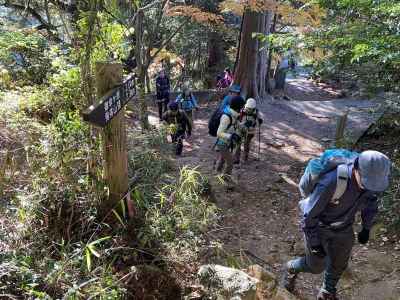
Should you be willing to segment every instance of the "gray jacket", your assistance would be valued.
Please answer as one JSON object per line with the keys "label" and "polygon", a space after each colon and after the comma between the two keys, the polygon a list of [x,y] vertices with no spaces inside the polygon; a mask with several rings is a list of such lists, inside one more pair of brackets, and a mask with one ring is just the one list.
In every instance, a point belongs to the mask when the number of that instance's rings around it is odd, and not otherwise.
{"label": "gray jacket", "polygon": [[337,173],[336,169],[326,174],[321,178],[310,196],[310,202],[315,204],[307,214],[302,216],[302,226],[306,237],[307,243],[311,246],[315,246],[320,244],[320,238],[318,235],[318,227],[327,227],[336,230],[346,229],[354,223],[356,213],[361,210],[362,226],[367,229],[371,228],[378,210],[377,197],[375,193],[370,191],[361,191],[352,175],[353,165],[349,163],[348,168],[349,178],[345,192],[339,200],[338,205],[332,201],[332,197],[336,189]]}

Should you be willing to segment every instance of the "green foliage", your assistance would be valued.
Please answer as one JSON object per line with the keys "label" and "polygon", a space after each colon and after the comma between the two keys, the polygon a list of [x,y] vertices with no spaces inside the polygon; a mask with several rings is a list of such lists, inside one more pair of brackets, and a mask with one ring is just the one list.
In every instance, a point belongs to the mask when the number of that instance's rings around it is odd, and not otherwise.
{"label": "green foliage", "polygon": [[50,66],[50,60],[46,52],[50,49],[45,38],[33,30],[17,31],[10,31],[0,30],[0,64],[10,72],[14,80],[26,80],[35,83],[42,83],[45,79]]}
{"label": "green foliage", "polygon": [[398,89],[400,79],[399,75],[400,67],[400,38],[398,26],[400,19],[400,10],[398,1],[390,0],[379,1],[353,0],[330,1],[320,0],[319,4],[327,10],[327,16],[322,26],[309,35],[307,46],[311,49],[322,48],[326,56],[323,60],[317,61],[316,76],[327,77],[346,78],[352,80],[358,80],[365,83],[371,91],[379,88],[390,89]]}

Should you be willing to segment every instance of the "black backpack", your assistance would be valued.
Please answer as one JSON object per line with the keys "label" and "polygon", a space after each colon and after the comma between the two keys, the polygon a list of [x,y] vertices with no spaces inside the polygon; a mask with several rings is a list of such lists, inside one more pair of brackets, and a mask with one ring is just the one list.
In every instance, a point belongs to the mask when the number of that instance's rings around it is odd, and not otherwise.
{"label": "black backpack", "polygon": [[220,108],[218,107],[211,116],[208,123],[209,134],[214,137],[217,137],[217,133],[220,123],[221,118],[223,114],[227,115],[230,119],[230,123],[228,127],[228,129],[231,127],[232,123],[232,116],[220,110]]}

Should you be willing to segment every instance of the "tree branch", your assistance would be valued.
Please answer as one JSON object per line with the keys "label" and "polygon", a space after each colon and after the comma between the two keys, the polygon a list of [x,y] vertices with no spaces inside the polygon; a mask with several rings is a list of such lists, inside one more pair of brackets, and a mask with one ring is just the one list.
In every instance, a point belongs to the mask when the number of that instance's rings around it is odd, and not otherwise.
{"label": "tree branch", "polygon": [[178,28],[164,41],[154,54],[150,57],[150,61],[148,62],[147,67],[149,66],[152,61],[160,52],[176,35],[177,34],[179,33],[184,26],[185,25],[189,22],[190,18],[188,18],[183,22],[182,22]]}
{"label": "tree branch", "polygon": [[27,6],[14,3],[9,2],[11,1],[6,0],[5,2],[1,4],[2,6],[25,12],[27,12],[33,17],[40,23],[49,31],[53,30],[57,30],[55,26],[49,23],[34,9],[29,6],[29,3]]}

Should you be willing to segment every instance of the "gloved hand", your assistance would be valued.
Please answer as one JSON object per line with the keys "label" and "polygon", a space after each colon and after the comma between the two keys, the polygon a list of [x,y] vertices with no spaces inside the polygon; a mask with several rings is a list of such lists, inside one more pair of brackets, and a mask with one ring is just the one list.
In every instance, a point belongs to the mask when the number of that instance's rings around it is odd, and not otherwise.
{"label": "gloved hand", "polygon": [[311,248],[311,252],[312,254],[322,258],[326,256],[326,253],[322,245],[318,245],[314,246],[309,247]]}
{"label": "gloved hand", "polygon": [[231,134],[231,138],[230,138],[232,143],[234,144],[238,144],[240,142],[241,138],[238,134],[234,133]]}
{"label": "gloved hand", "polygon": [[263,119],[259,118],[258,121],[259,125],[262,125],[263,123]]}
{"label": "gloved hand", "polygon": [[370,230],[363,228],[358,234],[358,242],[361,244],[366,244],[369,240],[369,238]]}
{"label": "gloved hand", "polygon": [[252,127],[253,123],[253,122],[249,120],[245,122],[244,126],[248,128]]}

